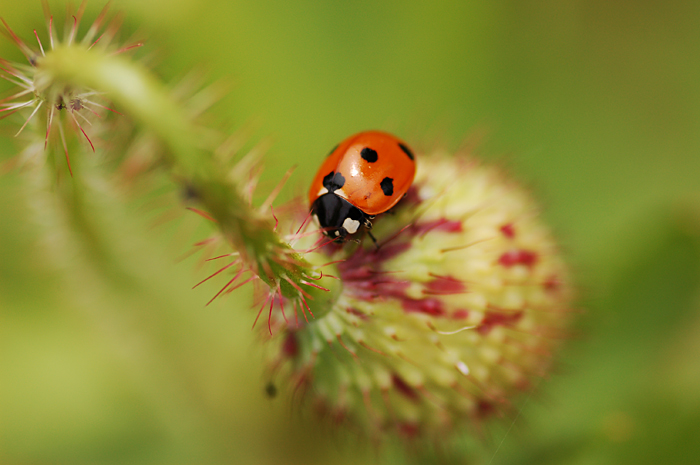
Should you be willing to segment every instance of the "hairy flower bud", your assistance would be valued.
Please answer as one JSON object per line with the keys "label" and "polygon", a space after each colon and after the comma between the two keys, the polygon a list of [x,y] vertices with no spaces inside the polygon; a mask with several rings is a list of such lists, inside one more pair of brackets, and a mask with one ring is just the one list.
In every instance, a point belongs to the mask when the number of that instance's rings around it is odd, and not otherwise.
{"label": "hairy flower bud", "polygon": [[500,170],[483,166],[469,157],[437,154],[420,157],[414,186],[396,208],[376,219],[373,231],[379,246],[366,239],[361,246],[329,244],[305,258],[313,263],[336,262],[332,272],[340,281],[322,317],[284,321],[273,315],[279,333],[270,364],[279,378],[289,376],[291,385],[334,422],[346,422],[374,438],[378,432],[393,432],[410,437],[440,438],[464,424],[476,424],[495,413],[507,413],[514,395],[530,389],[533,380],[544,375],[552,363],[552,354],[567,330],[571,289],[564,264],[548,229],[540,223],[536,206],[522,189],[505,178]]}

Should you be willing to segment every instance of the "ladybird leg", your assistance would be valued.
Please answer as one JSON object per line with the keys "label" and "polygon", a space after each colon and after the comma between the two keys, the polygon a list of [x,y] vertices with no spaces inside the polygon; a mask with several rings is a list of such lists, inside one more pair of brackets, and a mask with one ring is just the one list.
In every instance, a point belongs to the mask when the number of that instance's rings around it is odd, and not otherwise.
{"label": "ladybird leg", "polygon": [[369,236],[372,240],[377,250],[380,248],[376,239],[371,232],[372,226],[372,222],[370,221],[376,217],[374,216],[369,216],[364,218],[363,225],[366,229]]}
{"label": "ladybird leg", "polygon": [[376,239],[373,234],[372,234],[370,230],[367,230],[367,233],[372,240],[376,248],[376,250],[379,250],[380,247]]}

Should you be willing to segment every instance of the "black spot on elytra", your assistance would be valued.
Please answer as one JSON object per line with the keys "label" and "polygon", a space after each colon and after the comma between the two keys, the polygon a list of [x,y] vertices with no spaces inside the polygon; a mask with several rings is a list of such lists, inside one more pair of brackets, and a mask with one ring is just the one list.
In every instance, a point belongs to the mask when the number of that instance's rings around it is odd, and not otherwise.
{"label": "black spot on elytra", "polygon": [[343,187],[345,183],[345,179],[341,173],[330,172],[330,173],[326,175],[323,179],[323,185],[329,192],[333,192],[338,189]]}
{"label": "black spot on elytra", "polygon": [[338,149],[339,145],[339,144],[335,146],[334,146],[332,150],[326,155],[329,156],[332,154]]}
{"label": "black spot on elytra", "polygon": [[388,177],[386,177],[381,181],[380,186],[385,196],[389,196],[393,195],[394,188],[393,185],[393,179]]}
{"label": "black spot on elytra", "polygon": [[378,155],[376,151],[368,147],[366,147],[362,149],[361,153],[361,157],[366,161],[370,163],[375,163],[378,159]]}
{"label": "black spot on elytra", "polygon": [[414,156],[412,152],[407,146],[402,143],[400,143],[398,144],[401,150],[412,160],[414,160]]}

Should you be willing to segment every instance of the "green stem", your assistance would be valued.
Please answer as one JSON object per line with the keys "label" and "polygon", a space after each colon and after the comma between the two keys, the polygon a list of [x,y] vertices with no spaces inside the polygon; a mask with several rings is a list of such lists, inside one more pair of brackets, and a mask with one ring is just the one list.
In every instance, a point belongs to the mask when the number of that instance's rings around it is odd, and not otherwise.
{"label": "green stem", "polygon": [[[37,92],[50,96],[67,88],[88,88],[106,93],[118,108],[140,124],[153,132],[165,143],[168,150],[165,161],[172,171],[174,179],[188,187],[217,222],[226,239],[232,244],[253,271],[274,290],[279,287],[285,296],[292,299],[300,297],[297,287],[303,288],[314,300],[327,301],[329,293],[304,285],[303,281],[315,278],[318,272],[274,232],[271,219],[265,216],[244,199],[235,181],[224,177],[225,172],[215,164],[211,152],[200,147],[192,125],[186,113],[168,94],[164,85],[144,67],[125,56],[109,54],[74,45],[57,47],[38,60],[35,82]],[[325,288],[332,285],[328,280],[324,279]],[[335,285],[333,295],[337,295],[339,286]],[[323,313],[323,308],[317,308],[315,312]]]}

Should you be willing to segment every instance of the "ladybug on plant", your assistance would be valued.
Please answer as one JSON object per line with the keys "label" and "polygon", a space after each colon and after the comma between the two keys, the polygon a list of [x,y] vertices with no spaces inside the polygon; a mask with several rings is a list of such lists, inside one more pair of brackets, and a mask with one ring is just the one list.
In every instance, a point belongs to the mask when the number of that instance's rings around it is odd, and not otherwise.
{"label": "ladybug on plant", "polygon": [[320,167],[310,187],[309,198],[311,213],[319,224],[324,234],[338,242],[344,242],[361,228],[365,228],[374,241],[374,236],[369,233],[374,217],[391,209],[403,198],[413,181],[415,173],[414,155],[405,142],[390,134],[378,131],[366,131],[354,135],[346,139],[334,148]]}

